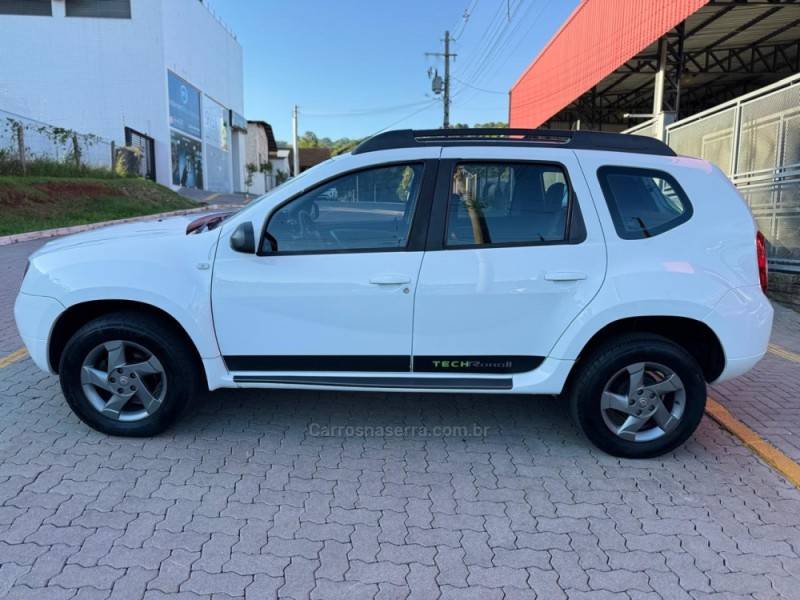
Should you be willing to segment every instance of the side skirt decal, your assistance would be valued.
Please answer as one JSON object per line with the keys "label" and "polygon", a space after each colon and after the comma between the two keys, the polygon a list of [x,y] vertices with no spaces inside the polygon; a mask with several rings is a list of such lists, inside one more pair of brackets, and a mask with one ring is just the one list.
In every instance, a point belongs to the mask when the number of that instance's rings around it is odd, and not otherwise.
{"label": "side skirt decal", "polygon": [[228,369],[235,372],[295,372],[310,371],[321,372],[330,371],[334,372],[407,373],[411,372],[436,373],[444,375],[457,374],[514,374],[535,370],[543,361],[545,357],[533,356],[474,356],[451,355],[435,356],[414,356],[412,365],[412,357],[403,355],[236,355],[223,357]]}
{"label": "side skirt decal", "polygon": [[224,356],[225,363],[230,371],[254,371],[258,372],[281,371],[353,371],[376,372],[410,372],[411,366],[411,357],[399,355],[254,355],[245,356]]}
{"label": "side skirt decal", "polygon": [[233,377],[235,383],[251,383],[301,385],[314,385],[334,387],[404,388],[427,389],[463,389],[486,390],[508,390],[512,388],[512,378],[443,378],[439,379],[418,377],[364,377],[332,376],[328,377],[318,376],[258,376],[238,375]]}

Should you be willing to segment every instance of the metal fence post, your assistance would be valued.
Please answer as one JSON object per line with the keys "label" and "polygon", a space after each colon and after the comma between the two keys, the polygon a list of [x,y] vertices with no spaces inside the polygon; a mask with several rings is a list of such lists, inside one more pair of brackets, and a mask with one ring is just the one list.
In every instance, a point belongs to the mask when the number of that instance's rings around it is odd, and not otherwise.
{"label": "metal fence post", "polygon": [[25,149],[24,132],[24,128],[21,122],[16,122],[16,127],[18,150],[19,162],[20,160],[22,175],[25,176],[26,174],[26,160]]}
{"label": "metal fence post", "polygon": [[113,174],[115,171],[115,142],[113,139],[110,143],[111,159],[110,167]]}
{"label": "metal fence post", "polygon": [[730,176],[732,180],[737,176],[737,165],[738,161],[741,127],[741,102],[737,102],[734,109],[733,128],[733,134],[731,155]]}

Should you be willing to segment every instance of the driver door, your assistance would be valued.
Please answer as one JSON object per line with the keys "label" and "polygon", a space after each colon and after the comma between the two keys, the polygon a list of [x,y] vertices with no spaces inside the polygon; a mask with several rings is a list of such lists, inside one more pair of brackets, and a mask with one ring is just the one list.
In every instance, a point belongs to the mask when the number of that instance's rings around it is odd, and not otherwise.
{"label": "driver door", "polygon": [[371,167],[337,176],[279,205],[267,219],[259,254],[235,253],[224,240],[220,244],[213,273],[212,298],[214,320],[219,346],[230,371],[255,373],[298,372],[409,372],[410,364],[414,290],[422,259],[427,218],[435,182],[436,161],[424,160],[417,162]]}

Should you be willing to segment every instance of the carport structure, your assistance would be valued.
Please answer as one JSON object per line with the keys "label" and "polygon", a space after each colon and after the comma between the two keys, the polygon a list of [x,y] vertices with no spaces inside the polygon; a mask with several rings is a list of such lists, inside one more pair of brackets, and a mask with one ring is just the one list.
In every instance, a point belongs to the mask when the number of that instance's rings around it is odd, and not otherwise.
{"label": "carport structure", "polygon": [[[677,153],[710,159],[729,175],[749,203],[759,225],[769,241],[770,262],[773,270],[800,273],[800,4],[793,1],[760,0],[583,0],[512,87],[509,96],[509,120],[512,127],[546,127],[622,131],[664,139]],[[786,282],[788,292],[800,276]]]}
{"label": "carport structure", "polygon": [[594,129],[621,130],[639,123],[642,119],[634,115],[655,115],[665,111],[667,122],[691,115],[786,77],[800,71],[800,3],[768,0],[666,0],[655,2],[636,0],[584,0],[510,90],[510,123],[512,127],[567,126]]}

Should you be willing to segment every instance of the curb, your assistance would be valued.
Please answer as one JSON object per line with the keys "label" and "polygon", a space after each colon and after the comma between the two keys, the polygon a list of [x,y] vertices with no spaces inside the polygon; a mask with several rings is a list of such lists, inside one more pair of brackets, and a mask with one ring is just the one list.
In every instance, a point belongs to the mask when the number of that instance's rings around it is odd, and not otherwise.
{"label": "curb", "polygon": [[0,359],[0,369],[4,368],[10,365],[27,357],[28,355],[27,349],[23,347],[1,358]]}
{"label": "curb", "polygon": [[232,205],[225,205],[216,204],[195,208],[144,215],[122,219],[106,221],[81,225],[71,226],[0,236],[0,246],[4,246],[24,242],[47,238],[63,236],[113,225],[160,219],[166,217],[187,215],[211,211],[238,208]]}
{"label": "curb", "polygon": [[744,423],[732,415],[730,411],[712,397],[708,395],[705,413],[714,420],[724,429],[737,438],[755,454],[770,466],[777,471],[787,480],[796,487],[800,488],[800,465],[774,446],[762,438]]}

